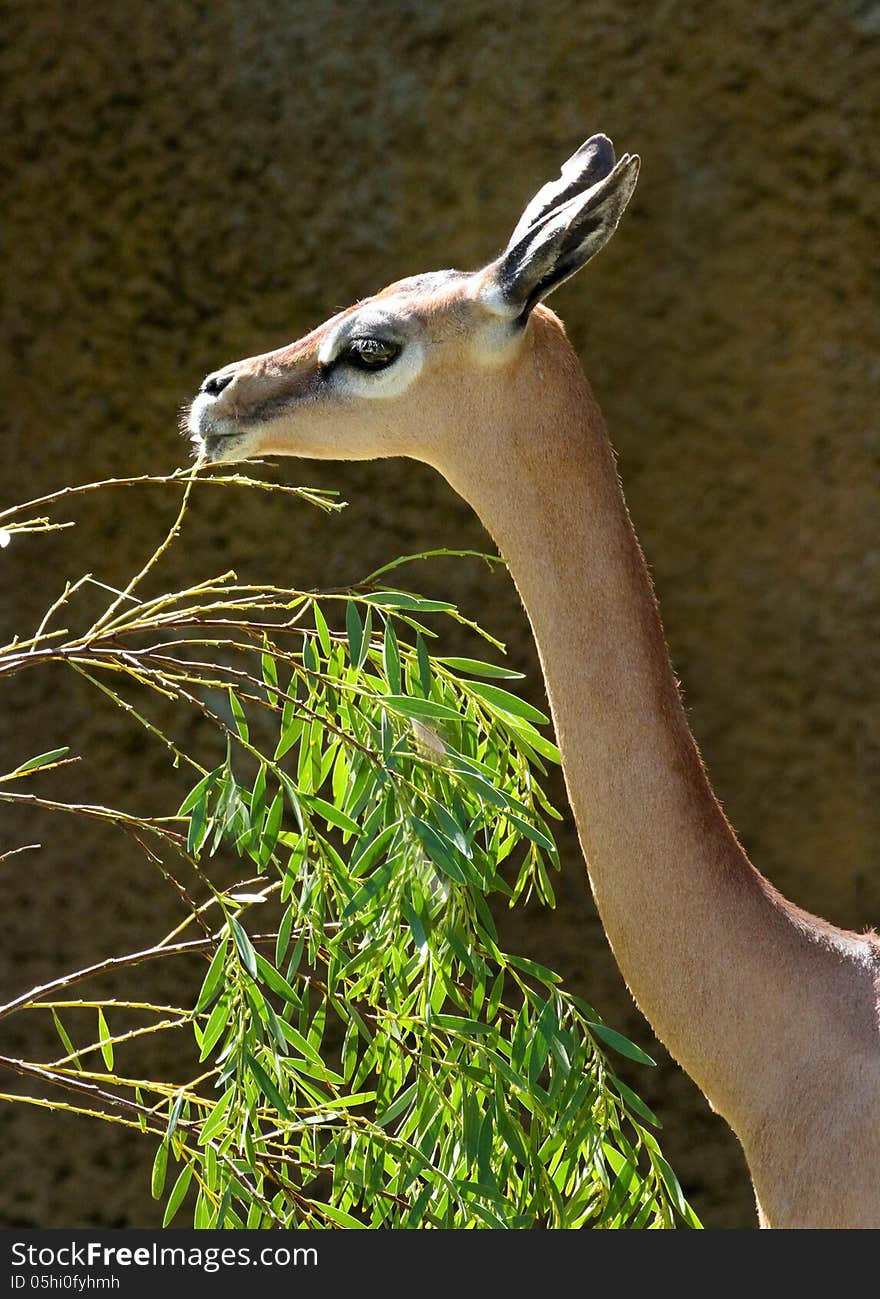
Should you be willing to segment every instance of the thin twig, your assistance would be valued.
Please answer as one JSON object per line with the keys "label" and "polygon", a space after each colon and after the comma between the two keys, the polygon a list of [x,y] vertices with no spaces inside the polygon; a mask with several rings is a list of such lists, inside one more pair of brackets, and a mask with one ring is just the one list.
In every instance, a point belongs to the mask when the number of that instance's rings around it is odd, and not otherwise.
{"label": "thin twig", "polygon": [[[41,1001],[56,991],[68,988],[87,979],[117,970],[130,968],[142,963],[167,956],[213,953],[220,941],[219,935],[206,938],[192,939],[177,944],[164,946],[158,945],[119,957],[109,958],[60,977],[43,985],[39,985],[0,1007],[0,1020],[32,1002]],[[278,935],[274,932],[249,936],[253,944],[274,944]],[[298,933],[292,936],[298,938]]]}
{"label": "thin twig", "polygon": [[67,1089],[87,1094],[124,1111],[133,1111],[144,1114],[152,1113],[146,1107],[126,1098],[116,1096],[91,1083],[86,1082],[70,1076],[56,1074],[49,1068],[6,1056],[0,1056],[0,1068],[13,1072],[25,1077],[37,1078]]}
{"label": "thin twig", "polygon": [[164,1135],[166,1128],[164,1124],[153,1128],[143,1119],[130,1119],[114,1114],[109,1114],[103,1111],[82,1106],[76,1106],[57,1100],[14,1093],[0,1092],[0,1100],[16,1104],[26,1104],[50,1110],[54,1112],[62,1112],[96,1118],[139,1131],[148,1131],[160,1137]]}
{"label": "thin twig", "polygon": [[113,614],[123,601],[132,593],[142,580],[157,564],[179,534],[181,524],[186,511],[196,474],[203,463],[203,455],[197,462],[191,473],[185,480],[185,486],[179,509],[174,522],[163,540],[140,570],[129,582],[125,588],[93,624],[87,636],[91,638],[99,632],[101,628],[111,621]]}
{"label": "thin twig", "polygon": [[[0,512],[0,520],[8,519],[18,514],[76,496],[110,487],[121,487],[175,484],[194,475],[194,466],[180,468],[167,475],[150,474],[119,478],[112,478],[63,488],[30,501],[12,506]],[[326,510],[333,511],[343,508],[346,502],[325,499],[338,494],[329,490],[275,483],[253,478],[240,474],[202,474],[197,479],[198,483],[219,486],[236,485],[297,496]],[[43,519],[33,521],[43,523]]]}
{"label": "thin twig", "polygon": [[41,848],[41,844],[35,843],[21,846],[10,850],[0,855],[0,862],[5,861],[14,856],[20,853]]}

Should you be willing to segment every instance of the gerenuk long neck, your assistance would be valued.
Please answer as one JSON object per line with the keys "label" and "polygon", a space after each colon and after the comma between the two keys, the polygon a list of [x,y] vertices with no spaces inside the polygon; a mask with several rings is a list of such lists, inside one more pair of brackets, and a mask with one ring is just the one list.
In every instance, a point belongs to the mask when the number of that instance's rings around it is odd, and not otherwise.
{"label": "gerenuk long neck", "polygon": [[600,414],[574,355],[557,328],[542,320],[529,357],[505,386],[506,428],[494,456],[469,452],[464,442],[445,475],[477,511],[507,560],[534,630],[562,756],[567,786],[600,916],[629,989],[661,1040],[741,1135],[774,1108],[789,1071],[779,1068],[778,1051],[788,1051],[796,1069],[803,1061],[799,1033],[826,1034],[829,1049],[837,1038],[835,1021],[847,996],[845,959],[832,930],[786,904],[749,864],[711,790],[679,699],[648,574],[628,516]]}

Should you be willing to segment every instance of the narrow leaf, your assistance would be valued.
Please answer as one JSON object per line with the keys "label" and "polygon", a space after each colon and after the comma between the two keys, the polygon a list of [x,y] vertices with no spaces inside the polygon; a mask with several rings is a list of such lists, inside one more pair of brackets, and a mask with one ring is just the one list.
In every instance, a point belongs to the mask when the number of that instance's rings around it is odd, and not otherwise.
{"label": "narrow leaf", "polygon": [[156,1152],[152,1168],[151,1181],[151,1194],[154,1199],[160,1199],[164,1188],[168,1161],[168,1143],[163,1140]]}
{"label": "narrow leaf", "polygon": [[352,665],[359,666],[360,658],[364,637],[364,631],[355,601],[349,600],[346,606],[346,628]]}
{"label": "narrow leaf", "polygon": [[112,1042],[109,1040],[111,1035],[102,1009],[99,1007],[97,1011],[98,1031],[101,1053],[105,1064],[108,1070],[112,1070],[114,1061],[114,1051]]}
{"label": "narrow leaf", "polygon": [[200,1144],[206,1145],[224,1124],[226,1113],[229,1108],[236,1089],[235,1084],[231,1084],[214,1106],[203,1123],[198,1139]]}
{"label": "narrow leaf", "polygon": [[244,967],[252,977],[257,978],[256,952],[250,940],[240,923],[235,917],[230,917],[230,923],[236,947]]}
{"label": "narrow leaf", "polygon": [[162,1224],[163,1228],[169,1225],[178,1211],[184,1199],[192,1178],[193,1168],[191,1164],[185,1164],[174,1184],[167,1203]]}
{"label": "narrow leaf", "polygon": [[320,815],[324,820],[336,826],[353,835],[361,835],[360,826],[346,814],[321,798],[311,795],[306,801],[309,808]]}
{"label": "narrow leaf", "polygon": [[56,762],[69,752],[69,747],[63,747],[43,753],[32,758],[20,765],[7,775],[4,779],[20,776]]}
{"label": "narrow leaf", "polygon": [[228,943],[228,939],[225,935],[218,947],[210,964],[201,988],[198,999],[194,1008],[195,1013],[205,1010],[213,1001],[218,994],[223,984],[225,969],[225,962]]}
{"label": "narrow leaf", "polygon": [[502,688],[484,682],[474,681],[469,688],[493,706],[515,717],[521,717],[528,721],[546,725],[550,719],[543,713],[517,696]]}
{"label": "narrow leaf", "polygon": [[65,1048],[67,1055],[70,1056],[79,1069],[81,1066],[81,1062],[69,1036],[63,1025],[61,1020],[54,1007],[52,1009],[52,1015],[56,1030]]}
{"label": "narrow leaf", "polygon": [[524,674],[505,667],[464,657],[442,656],[435,656],[435,661],[444,665],[454,671],[473,676],[482,677],[508,679],[524,679]]}
{"label": "narrow leaf", "polygon": [[397,694],[382,697],[382,702],[389,708],[403,715],[418,718],[433,718],[458,722],[462,722],[462,714],[450,706],[431,700]]}
{"label": "narrow leaf", "polygon": [[399,695],[401,690],[401,668],[398,643],[393,624],[389,617],[386,624],[383,646],[383,665],[388,685],[392,695]]}
{"label": "narrow leaf", "polygon": [[271,990],[284,999],[294,1004],[299,1004],[299,998],[296,992],[282,975],[260,953],[256,952],[256,964],[259,976]]}
{"label": "narrow leaf", "polygon": [[455,612],[455,606],[448,601],[433,600],[398,591],[381,591],[367,594],[364,598],[365,602],[377,605],[383,608],[394,608],[410,610],[417,612]]}
{"label": "narrow leaf", "polygon": [[606,1025],[588,1021],[588,1026],[593,1034],[620,1054],[636,1062],[653,1067],[657,1063],[639,1047],[622,1034]]}
{"label": "narrow leaf", "polygon": [[249,1052],[247,1058],[248,1067],[263,1092],[272,1103],[279,1114],[285,1118],[290,1118],[289,1105],[264,1068]]}
{"label": "narrow leaf", "polygon": [[230,686],[228,693],[230,706],[236,728],[241,738],[246,742],[249,740],[249,731],[245,715],[244,710],[238,698]]}
{"label": "narrow leaf", "polygon": [[320,646],[325,657],[330,657],[332,646],[328,625],[320,606],[316,603],[313,603],[313,610],[315,625],[318,636]]}

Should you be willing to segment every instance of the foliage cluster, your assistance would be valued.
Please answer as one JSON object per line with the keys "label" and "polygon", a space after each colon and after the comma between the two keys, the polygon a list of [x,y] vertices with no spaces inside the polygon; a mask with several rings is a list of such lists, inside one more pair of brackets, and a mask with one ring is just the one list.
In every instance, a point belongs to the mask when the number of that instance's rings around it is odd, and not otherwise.
{"label": "foliage cluster", "polygon": [[[69,1110],[139,1129],[156,1143],[152,1188],[168,1225],[186,1209],[196,1227],[575,1228],[698,1225],[654,1136],[655,1116],[616,1073],[614,1057],[652,1063],[545,966],[502,949],[491,906],[533,898],[553,906],[554,811],[540,785],[558,751],[539,728],[548,720],[516,694],[492,636],[486,661],[445,655],[435,649],[444,620],[467,621],[452,603],[417,596],[395,584],[399,560],[346,591],[318,592],[239,583],[234,573],[146,597],[140,592],[179,530],[191,493],[203,486],[284,490],[328,509],[338,506],[323,493],[189,470],[147,483],[184,482],[183,504],[167,537],[132,581],[81,631],[54,628],[61,613],[73,620],[77,594],[90,578],[67,585],[33,635],[0,648],[0,678],[59,661],[111,699],[192,775],[177,814],[147,816],[21,792],[20,782],[73,761],[65,747],[34,756],[0,778],[0,800],[108,821],[125,831],[180,897],[182,922],[147,951],[114,957],[26,992],[0,1009],[0,1018],[27,1012],[51,1014],[63,1051],[47,1061],[0,1057],[0,1063],[41,1089],[3,1099]],[[206,962],[198,994],[176,1006],[151,1004],[134,989],[129,1000],[77,995],[97,975],[183,955]],[[135,1048],[148,1035],[179,1030],[194,1034],[198,1062],[185,1077],[146,1079],[136,1067]],[[219,762],[180,745],[149,702],[197,712],[222,739]],[[125,481],[73,489],[0,514],[5,536],[60,526],[32,512],[75,493],[136,484]]]}

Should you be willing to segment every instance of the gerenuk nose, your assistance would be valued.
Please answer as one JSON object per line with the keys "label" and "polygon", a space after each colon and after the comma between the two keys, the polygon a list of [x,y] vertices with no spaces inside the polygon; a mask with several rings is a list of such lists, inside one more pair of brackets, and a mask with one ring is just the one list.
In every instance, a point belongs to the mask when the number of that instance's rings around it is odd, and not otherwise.
{"label": "gerenuk nose", "polygon": [[201,385],[200,392],[213,396],[218,396],[231,382],[234,377],[234,372],[217,372],[208,375]]}

